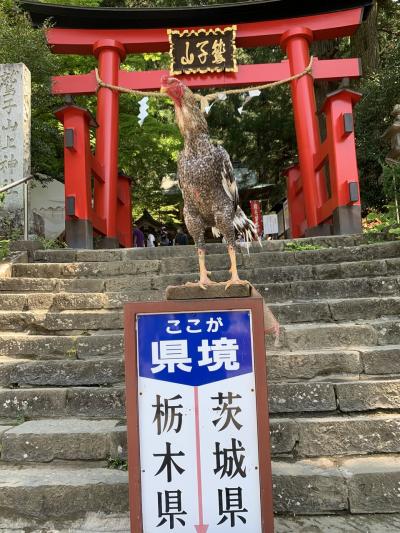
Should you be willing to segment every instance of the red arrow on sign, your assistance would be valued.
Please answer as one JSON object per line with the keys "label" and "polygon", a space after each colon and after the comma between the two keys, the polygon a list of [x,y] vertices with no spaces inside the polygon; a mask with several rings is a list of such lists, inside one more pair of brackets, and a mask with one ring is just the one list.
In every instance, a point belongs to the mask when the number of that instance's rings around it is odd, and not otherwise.
{"label": "red arrow on sign", "polygon": [[199,525],[194,526],[197,533],[206,533],[208,529],[208,525],[204,524],[203,517],[203,510],[202,487],[201,462],[200,433],[200,424],[199,407],[198,388],[197,385],[194,389],[195,418],[196,432],[196,455],[197,475],[198,497],[198,503]]}
{"label": "red arrow on sign", "polygon": [[209,526],[207,525],[196,525],[195,528],[197,532],[198,533],[206,533],[208,529]]}

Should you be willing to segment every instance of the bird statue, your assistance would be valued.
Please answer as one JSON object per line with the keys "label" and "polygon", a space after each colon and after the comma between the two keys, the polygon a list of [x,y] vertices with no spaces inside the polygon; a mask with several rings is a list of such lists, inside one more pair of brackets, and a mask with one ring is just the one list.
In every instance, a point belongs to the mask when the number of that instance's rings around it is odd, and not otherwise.
{"label": "bird statue", "polygon": [[235,243],[236,239],[235,230],[242,235],[247,243],[259,239],[255,225],[246,216],[240,207],[238,191],[229,155],[223,147],[212,143],[209,135],[207,123],[192,91],[177,78],[164,76],[161,81],[161,92],[166,94],[174,101],[176,121],[184,140],[184,147],[179,155],[178,164],[178,182],[182,193],[184,204],[183,214],[186,226],[196,245],[199,263],[200,275],[199,282],[195,284],[204,289],[215,283],[209,277],[205,260],[205,243],[204,234],[207,227],[211,227],[214,236],[218,237],[222,235],[227,243],[231,266],[230,268],[231,278],[226,284],[226,289],[235,284],[248,284],[248,282],[240,279],[237,270]]}

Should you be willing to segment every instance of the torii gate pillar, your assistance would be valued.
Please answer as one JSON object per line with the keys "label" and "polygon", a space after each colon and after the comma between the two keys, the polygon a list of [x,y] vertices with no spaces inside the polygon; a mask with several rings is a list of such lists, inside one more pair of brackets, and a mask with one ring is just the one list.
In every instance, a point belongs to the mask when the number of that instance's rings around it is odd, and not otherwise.
{"label": "torii gate pillar", "polygon": [[[97,121],[99,125],[96,134],[96,159],[103,168],[103,181],[96,181],[94,189],[94,199],[96,211],[103,214],[106,226],[106,234],[102,239],[102,248],[114,248],[119,246],[117,235],[117,206],[118,166],[118,143],[119,139],[118,130],[119,102],[119,93],[103,87],[98,92]],[[124,60],[126,55],[124,46],[119,42],[113,39],[103,39],[96,42],[93,47],[93,52],[98,60],[99,75],[106,83],[117,85],[118,81],[120,62]]]}
{"label": "torii gate pillar", "polygon": [[[316,108],[313,79],[311,75],[306,75],[291,82],[291,90],[299,159],[302,176],[307,225],[310,229],[318,225],[317,207],[318,203],[318,197],[321,193],[319,183],[315,183],[314,155],[318,149],[320,137],[316,113]],[[305,70],[310,60],[310,44],[313,39],[312,31],[307,28],[297,27],[285,32],[281,39],[281,46],[286,52],[289,62],[291,75],[295,75]]]}

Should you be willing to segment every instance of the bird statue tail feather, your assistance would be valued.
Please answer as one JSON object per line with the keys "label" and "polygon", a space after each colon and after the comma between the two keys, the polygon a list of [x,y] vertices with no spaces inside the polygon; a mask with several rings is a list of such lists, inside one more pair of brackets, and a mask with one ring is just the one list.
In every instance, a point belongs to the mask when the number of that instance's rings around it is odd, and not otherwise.
{"label": "bird statue tail feather", "polygon": [[[260,237],[259,236],[255,224],[249,219],[247,217],[241,208],[238,206],[236,210],[235,216],[233,222],[235,228],[239,234],[243,235],[248,253],[249,253],[249,243],[253,241],[258,241],[261,247],[262,246]],[[215,237],[219,237],[221,234],[217,228],[213,227],[212,232]]]}

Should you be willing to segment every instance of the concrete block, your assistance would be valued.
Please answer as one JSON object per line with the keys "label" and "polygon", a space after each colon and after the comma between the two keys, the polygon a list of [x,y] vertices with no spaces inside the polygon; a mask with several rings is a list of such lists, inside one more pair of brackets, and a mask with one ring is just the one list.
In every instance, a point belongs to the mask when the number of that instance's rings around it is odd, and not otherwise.
{"label": "concrete block", "polygon": [[298,419],[299,444],[296,450],[299,456],[315,457],[320,456],[347,455],[355,455],[379,453],[398,453],[400,449],[400,416],[388,414],[352,417],[342,416],[318,418],[304,418]]}
{"label": "concrete block", "polygon": [[400,322],[397,318],[396,320],[385,320],[373,322],[373,328],[377,331],[378,339],[378,344],[383,345],[389,345],[400,344]]}
{"label": "concrete block", "polygon": [[57,288],[59,292],[76,292],[80,293],[87,292],[96,292],[98,293],[103,292],[105,285],[105,281],[102,279],[86,279],[62,279],[58,280],[57,284]]}
{"label": "concrete block", "polygon": [[290,463],[274,461],[272,466],[273,472],[273,484],[274,508],[275,512],[314,514],[328,513],[336,511],[348,510],[347,489],[343,474],[337,469],[332,461],[325,460],[306,460]]}
{"label": "concrete block", "polygon": [[274,457],[281,454],[292,454],[299,438],[299,432],[298,425],[295,420],[278,418],[272,418],[270,421],[270,436],[271,452]]}
{"label": "concrete block", "polygon": [[130,277],[121,277],[106,279],[105,282],[105,290],[108,292],[112,292],[129,291],[136,290],[134,291],[150,290],[154,288],[154,280],[153,276],[135,276],[134,278]]}
{"label": "concrete block", "polygon": [[82,359],[87,357],[107,355],[108,356],[117,356],[122,357],[123,345],[123,333],[118,334],[101,335],[87,335],[76,337],[76,344],[77,358]]}
{"label": "concrete block", "polygon": [[13,264],[13,276],[17,277],[46,278],[57,278],[62,276],[63,266],[64,265],[56,263],[50,264],[42,264],[29,263],[25,264]]}
{"label": "concrete block", "polygon": [[[79,331],[90,330],[114,330],[123,328],[123,315],[122,311],[113,311],[99,310],[97,311],[65,311],[60,313],[54,312],[47,313],[44,317],[36,316],[36,323],[47,330],[52,331],[59,331],[75,330]],[[0,325],[1,327],[1,318]]]}
{"label": "concrete block", "polygon": [[343,461],[341,469],[348,477],[349,499],[350,509],[351,513],[373,513],[398,512],[399,508],[400,492],[400,458],[388,456],[371,456],[363,458],[349,459]]}
{"label": "concrete block", "polygon": [[123,307],[125,303],[131,302],[144,301],[157,301],[164,300],[164,291],[160,290],[143,290],[139,291],[131,291],[108,293],[106,295],[106,302],[104,306],[105,309],[119,309]]}
{"label": "concrete block", "polygon": [[21,311],[24,309],[26,302],[26,295],[22,294],[2,294],[0,297],[1,306],[0,311],[7,311],[12,310],[17,311]]}
{"label": "concrete block", "polygon": [[49,462],[55,460],[104,460],[111,456],[116,457],[116,442],[121,441],[120,434],[125,431],[125,427],[120,427],[118,420],[87,420],[75,418],[61,418],[57,419],[38,420],[26,422],[11,429],[4,434],[1,441],[2,449],[1,460],[11,462]]}
{"label": "concrete block", "polygon": [[0,331],[8,331],[21,332],[25,330],[34,324],[37,316],[36,314],[31,312],[9,311],[0,311]]}
{"label": "concrete block", "polygon": [[368,345],[373,345],[377,344],[378,334],[374,327],[368,324],[358,324],[345,323],[341,324],[325,324],[295,325],[285,327],[284,338],[285,345],[293,350],[299,350],[329,348],[335,348],[351,346]]}
{"label": "concrete block", "polygon": [[400,381],[367,381],[348,383],[339,383],[335,385],[338,399],[339,409],[344,412],[359,411],[365,411],[379,409],[400,409]]}
{"label": "concrete block", "polygon": [[342,263],[339,265],[341,269],[341,273],[343,277],[356,278],[366,277],[373,276],[383,276],[387,274],[387,266],[386,261],[382,259],[383,260],[367,261],[363,261]]}
{"label": "concrete block", "polygon": [[60,293],[53,296],[52,311],[75,310],[96,309],[100,309],[104,307],[106,300],[105,295],[100,293],[76,293],[72,294],[68,293]]}
{"label": "concrete block", "polygon": [[46,293],[33,293],[26,295],[26,309],[33,311],[36,309],[48,309],[52,306],[53,302],[54,295]]}
{"label": "concrete block", "polygon": [[125,416],[125,398],[124,389],[120,388],[90,388],[76,387],[72,389],[68,389],[66,403],[67,413],[72,416],[84,416],[102,418],[119,418]]}
{"label": "concrete block", "polygon": [[17,292],[53,292],[55,289],[58,282],[56,279],[44,279],[24,278],[13,277],[0,279],[0,291]]}
{"label": "concrete block", "polygon": [[340,299],[329,302],[329,306],[333,319],[338,321],[351,320],[356,320],[361,317],[364,319],[371,319],[380,317],[385,313],[381,305],[381,300],[378,298],[358,298],[360,299],[352,298],[353,299]]}
{"label": "concrete block", "polygon": [[9,374],[9,384],[27,385],[34,386],[58,386],[63,387],[81,385],[108,385],[122,382],[124,380],[123,363],[121,360],[115,358],[106,360],[66,361],[38,361],[26,363],[15,363]]}
{"label": "concrete block", "polygon": [[389,274],[395,275],[400,274],[400,258],[398,257],[393,257],[395,258],[386,259],[387,270]]}
{"label": "concrete block", "polygon": [[76,261],[81,262],[100,262],[121,261],[123,256],[123,250],[116,249],[114,250],[77,250],[76,255]]}
{"label": "concrete block", "polygon": [[271,413],[278,413],[324,411],[332,411],[336,410],[336,400],[333,385],[330,383],[271,383],[269,387],[269,407]]}
{"label": "concrete block", "polygon": [[285,380],[313,379],[317,377],[345,374],[353,374],[357,375],[363,371],[363,367],[361,362],[359,353],[356,351],[325,351],[321,350],[316,352],[305,351],[301,352],[267,353],[267,359],[268,375],[269,379],[274,381]]}
{"label": "concrete block", "polygon": [[394,533],[400,530],[400,515],[396,514],[358,515],[346,515],[306,516],[301,515],[290,517],[284,516],[275,518],[276,533],[375,533]]}
{"label": "concrete block", "polygon": [[91,511],[101,511],[105,513],[128,511],[128,493],[127,472],[102,468],[59,468],[55,471],[53,466],[39,468],[27,467],[22,469],[14,467],[4,467],[0,469],[0,516],[8,517],[11,511],[22,518],[26,517],[39,518],[75,518],[82,516]]}
{"label": "concrete block", "polygon": [[13,418],[24,417],[35,418],[47,416],[50,412],[52,416],[62,415],[64,413],[66,398],[66,389],[0,389],[0,417],[7,418]]}
{"label": "concrete block", "polygon": [[361,349],[361,356],[366,374],[378,375],[391,374],[400,374],[400,346],[381,346],[368,349],[365,348]]}
{"label": "concrete block", "polygon": [[281,303],[270,304],[270,308],[280,323],[285,324],[307,322],[330,321],[332,318],[328,303],[314,301],[312,302],[303,302]]}
{"label": "concrete block", "polygon": [[62,249],[58,250],[38,250],[34,252],[34,260],[38,262],[47,263],[65,263],[72,262],[76,260],[77,252],[76,250],[68,249]]}
{"label": "concrete block", "polygon": [[293,294],[292,285],[294,284],[288,283],[278,283],[274,284],[258,284],[254,286],[263,297],[266,303],[283,302],[294,298]]}
{"label": "concrete block", "polygon": [[284,269],[280,267],[259,268],[255,268],[252,274],[252,282],[260,284],[266,283],[279,282],[277,283],[295,281],[309,279],[314,279],[313,268],[311,265],[302,265],[300,266],[288,266]]}
{"label": "concrete block", "polygon": [[209,285],[205,290],[199,287],[187,286],[183,285],[177,286],[170,286],[166,288],[166,300],[186,300],[212,298],[242,298],[249,297],[251,293],[251,284],[239,285],[233,285],[226,289],[226,285],[219,284],[217,285]]}
{"label": "concrete block", "polygon": [[67,352],[74,349],[76,340],[72,337],[54,336],[37,336],[26,334],[16,336],[11,334],[7,335],[0,335],[0,355],[7,356],[30,357],[39,359],[46,358],[63,358]]}

